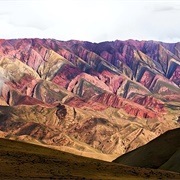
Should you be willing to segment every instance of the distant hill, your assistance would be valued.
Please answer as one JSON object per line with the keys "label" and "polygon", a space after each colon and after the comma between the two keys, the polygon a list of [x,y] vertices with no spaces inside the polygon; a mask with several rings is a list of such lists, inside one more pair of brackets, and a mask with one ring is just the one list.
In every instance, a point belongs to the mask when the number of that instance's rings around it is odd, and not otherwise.
{"label": "distant hill", "polygon": [[167,170],[170,171],[180,172],[180,128],[172,130],[170,130],[151,141],[145,145],[125,154],[117,158],[114,162],[131,166],[140,167],[150,168]]}

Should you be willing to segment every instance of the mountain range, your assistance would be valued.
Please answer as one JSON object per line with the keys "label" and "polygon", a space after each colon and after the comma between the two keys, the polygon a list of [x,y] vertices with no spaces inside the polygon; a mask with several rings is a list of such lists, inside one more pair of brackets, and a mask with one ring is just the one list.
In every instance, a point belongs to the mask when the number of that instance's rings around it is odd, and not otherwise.
{"label": "mountain range", "polygon": [[16,39],[8,40],[0,39],[0,137],[8,139],[19,140],[29,142],[88,157],[109,161],[114,159],[147,143],[167,131],[173,129],[180,127],[180,43],[166,43],[154,41],[140,41],[132,40],[95,43],[75,40],[65,41],[61,41],[53,39]]}

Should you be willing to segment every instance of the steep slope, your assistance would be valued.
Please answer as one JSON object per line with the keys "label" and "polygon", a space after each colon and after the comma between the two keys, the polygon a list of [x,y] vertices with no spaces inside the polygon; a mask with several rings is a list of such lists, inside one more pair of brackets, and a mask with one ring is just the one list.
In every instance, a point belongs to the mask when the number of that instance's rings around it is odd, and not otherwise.
{"label": "steep slope", "polygon": [[162,169],[171,171],[180,172],[180,144],[180,140],[179,142],[180,136],[180,128],[172,130],[171,130],[161,135],[157,138],[151,141],[147,144],[135,150],[123,155],[119,157],[115,160],[113,161],[115,162],[132,166],[149,168]]}

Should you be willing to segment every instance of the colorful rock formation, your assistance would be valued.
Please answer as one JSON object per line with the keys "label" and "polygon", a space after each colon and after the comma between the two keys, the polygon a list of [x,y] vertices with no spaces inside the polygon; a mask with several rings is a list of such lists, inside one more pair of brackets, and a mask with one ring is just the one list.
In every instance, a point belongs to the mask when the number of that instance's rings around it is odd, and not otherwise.
{"label": "colorful rock formation", "polygon": [[27,140],[33,138],[43,143],[51,145],[64,145],[78,150],[83,149],[88,151],[93,148],[106,153],[114,153],[122,154],[138,147],[146,143],[167,130],[179,127],[180,87],[179,89],[180,55],[180,47],[179,43],[171,44],[153,41],[137,41],[133,40],[95,43],[74,40],[68,41],[61,41],[49,39],[15,39],[11,40],[0,40],[0,103],[2,106],[0,110],[0,116],[2,119],[0,122],[0,130],[5,133],[5,137],[14,137]]}

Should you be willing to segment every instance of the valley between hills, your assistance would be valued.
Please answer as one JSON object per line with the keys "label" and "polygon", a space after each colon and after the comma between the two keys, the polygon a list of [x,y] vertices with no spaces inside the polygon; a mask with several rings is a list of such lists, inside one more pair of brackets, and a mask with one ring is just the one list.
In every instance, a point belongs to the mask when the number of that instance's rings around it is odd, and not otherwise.
{"label": "valley between hills", "polygon": [[[180,43],[166,43],[154,41],[140,41],[132,40],[95,43],[75,40],[65,41],[61,41],[53,39],[14,39],[8,40],[0,39],[0,137],[2,138],[0,144],[0,151],[2,154],[6,151],[14,151],[10,146],[8,150],[8,143],[15,143],[15,149],[21,146],[30,148],[24,155],[35,153],[36,159],[43,159],[39,157],[44,156],[50,164],[44,168],[49,168],[51,163],[55,165],[55,162],[48,159],[49,154],[38,154],[29,150],[37,146],[37,150],[43,148],[42,152],[47,151],[58,152],[68,161],[69,156],[74,157],[73,164],[82,155],[82,164],[88,162],[96,163],[101,163],[103,172],[112,173],[110,176],[105,175],[96,176],[97,165],[92,165],[94,175],[81,174],[76,175],[75,170],[67,177],[59,172],[55,172],[55,179],[59,175],[65,178],[83,178],[112,179],[120,178],[119,174],[116,178],[113,173],[123,166],[117,163],[128,164],[125,167],[131,169],[127,174],[123,171],[130,178],[146,178],[145,172],[150,178],[161,177],[165,179],[166,175],[173,178],[179,178],[178,172],[180,173],[178,168],[171,169],[169,163],[165,164],[168,160],[176,166],[179,166],[179,161],[173,159],[179,159],[179,144],[175,141],[176,145],[169,155],[161,153],[159,142],[149,149],[158,149],[155,153],[164,156],[163,162],[158,160],[160,166],[143,166],[143,162],[139,162],[141,168],[154,168],[157,170],[142,169],[143,173],[141,173],[139,167],[128,167],[135,165],[128,163],[134,161],[127,155],[133,152],[141,152],[136,156],[139,157],[145,152],[138,149],[144,147],[166,132],[179,131],[180,123]],[[6,154],[1,161],[6,162],[10,165],[4,173],[4,177],[8,172],[11,165]],[[18,150],[13,157],[14,166],[17,166],[17,158],[21,152]],[[175,171],[171,172],[158,170],[161,166],[166,170]],[[42,178],[50,178],[49,174],[44,174]],[[125,161],[120,159],[126,156],[129,160]],[[176,141],[179,136],[176,132],[174,138]],[[7,149],[3,150],[3,143],[7,145]],[[23,144],[24,142],[38,145]],[[21,172],[27,170],[19,168]],[[22,178],[29,176],[26,173]],[[176,156],[171,155],[177,151]],[[24,157],[23,155],[22,160],[24,164]],[[168,146],[164,146],[164,149],[168,148]],[[28,163],[27,168],[31,168]],[[33,176],[38,178],[37,174]]]}

